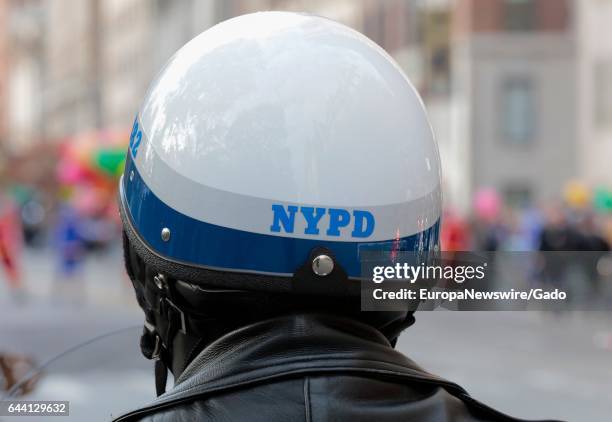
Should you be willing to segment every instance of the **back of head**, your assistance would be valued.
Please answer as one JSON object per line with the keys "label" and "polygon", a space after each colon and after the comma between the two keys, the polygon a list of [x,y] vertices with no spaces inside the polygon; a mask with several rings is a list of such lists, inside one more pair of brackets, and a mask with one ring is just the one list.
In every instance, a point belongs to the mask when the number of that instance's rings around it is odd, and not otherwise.
{"label": "back of head", "polygon": [[[380,47],[354,30],[324,18],[283,12],[265,12],[238,17],[217,25],[190,41],[172,57],[151,85],[134,122],[124,175],[120,184],[120,207],[125,233],[126,264],[147,319],[143,348],[149,355],[165,353],[169,365],[179,372],[186,362],[176,363],[175,343],[194,350],[229,329],[252,320],[290,312],[335,312],[370,323],[393,340],[412,318],[405,313],[362,313],[360,309],[361,255],[368,250],[425,251],[437,248],[441,202],[438,152],[421,99],[399,67]],[[205,325],[212,320],[224,323]]]}

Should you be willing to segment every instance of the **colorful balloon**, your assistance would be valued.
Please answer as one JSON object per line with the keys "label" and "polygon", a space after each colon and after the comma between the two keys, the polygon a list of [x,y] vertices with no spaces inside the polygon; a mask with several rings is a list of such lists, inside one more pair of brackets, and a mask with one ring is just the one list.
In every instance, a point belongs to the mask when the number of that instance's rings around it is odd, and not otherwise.
{"label": "colorful balloon", "polygon": [[499,215],[502,208],[502,201],[500,196],[496,190],[489,188],[484,188],[477,191],[474,197],[474,210],[477,217],[487,220],[495,220]]}
{"label": "colorful balloon", "polygon": [[590,199],[590,193],[587,187],[581,183],[573,181],[566,184],[564,191],[564,198],[568,205],[572,207],[579,208],[583,208],[589,205]]}

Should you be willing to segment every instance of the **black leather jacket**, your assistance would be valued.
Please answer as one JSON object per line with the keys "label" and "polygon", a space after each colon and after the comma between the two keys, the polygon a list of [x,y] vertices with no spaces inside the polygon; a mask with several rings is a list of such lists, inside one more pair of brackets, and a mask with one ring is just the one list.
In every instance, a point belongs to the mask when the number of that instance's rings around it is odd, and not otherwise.
{"label": "black leather jacket", "polygon": [[352,320],[326,315],[297,314],[259,322],[231,332],[206,347],[178,378],[173,389],[159,397],[148,406],[119,417],[116,421],[312,421],[362,421],[373,422],[396,421],[517,421],[474,400],[458,385],[426,372],[409,359],[393,349],[386,338],[373,328]]}

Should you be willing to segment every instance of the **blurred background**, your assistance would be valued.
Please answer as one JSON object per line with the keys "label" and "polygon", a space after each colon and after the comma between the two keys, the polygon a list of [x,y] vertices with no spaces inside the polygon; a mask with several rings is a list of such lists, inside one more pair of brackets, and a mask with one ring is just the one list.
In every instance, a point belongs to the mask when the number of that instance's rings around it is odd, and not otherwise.
{"label": "blurred background", "polygon": [[[24,371],[87,339],[121,328],[138,326],[142,320],[122,264],[119,223],[115,199],[131,125],[149,82],[169,57],[188,40],[216,23],[240,14],[262,10],[304,11],[338,20],[366,34],[393,55],[423,97],[439,144],[443,168],[444,212],[442,240],[445,250],[592,250],[607,253],[612,240],[612,42],[612,0],[194,0],[0,0],[0,357],[0,385],[11,386]],[[423,312],[400,341],[399,348],[429,369],[462,384],[478,398],[514,416],[608,421],[612,391],[612,317],[603,313],[465,313]],[[52,363],[34,384],[21,389],[28,396],[71,400],[74,418],[100,411],[100,420],[154,397],[151,364],[138,356],[138,327],[79,349]],[[612,286],[609,267],[587,280],[596,294]]]}

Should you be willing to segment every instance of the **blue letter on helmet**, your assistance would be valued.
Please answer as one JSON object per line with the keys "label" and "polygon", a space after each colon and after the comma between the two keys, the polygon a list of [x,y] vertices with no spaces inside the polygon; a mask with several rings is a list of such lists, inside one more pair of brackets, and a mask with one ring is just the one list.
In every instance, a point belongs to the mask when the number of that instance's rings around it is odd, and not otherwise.
{"label": "blue letter on helmet", "polygon": [[354,222],[354,229],[351,234],[352,237],[364,238],[369,236],[373,233],[375,226],[375,221],[374,217],[371,212],[359,210],[353,210]]}

